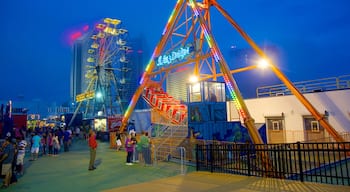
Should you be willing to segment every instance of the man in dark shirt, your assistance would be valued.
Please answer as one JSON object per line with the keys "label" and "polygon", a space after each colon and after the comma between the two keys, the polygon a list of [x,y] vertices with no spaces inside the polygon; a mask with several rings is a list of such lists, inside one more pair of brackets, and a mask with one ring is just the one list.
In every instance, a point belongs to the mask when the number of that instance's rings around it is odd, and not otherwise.
{"label": "man in dark shirt", "polygon": [[0,161],[3,165],[2,166],[2,175],[5,175],[5,179],[4,177],[2,188],[7,188],[9,185],[11,180],[12,174],[12,164],[14,156],[15,150],[14,152],[14,147],[11,142],[11,137],[6,137],[4,144],[3,142],[2,151],[3,155],[2,156],[0,159]]}
{"label": "man in dark shirt", "polygon": [[66,129],[65,127],[65,130],[63,134],[64,151],[67,152],[69,151],[69,144],[70,134],[67,127]]}

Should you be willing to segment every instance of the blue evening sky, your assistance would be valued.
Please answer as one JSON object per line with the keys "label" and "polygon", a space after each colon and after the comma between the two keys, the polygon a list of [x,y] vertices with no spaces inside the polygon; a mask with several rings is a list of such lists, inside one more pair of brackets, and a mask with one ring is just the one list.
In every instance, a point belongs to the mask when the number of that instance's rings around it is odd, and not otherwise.
{"label": "blue evening sky", "polygon": [[[81,30],[83,26],[93,24],[106,17],[122,19],[124,25],[129,31],[130,36],[135,38],[141,36],[146,37],[147,52],[151,53],[159,40],[162,31],[177,0],[130,0],[126,1],[118,0],[1,0],[0,5],[0,32],[1,40],[0,63],[1,69],[0,100],[17,99],[28,101],[64,102],[69,100],[70,80],[70,67],[72,63],[72,48],[67,41],[69,35],[72,31]],[[222,6],[259,45],[271,44],[278,47],[280,51],[280,61],[279,66],[289,79],[293,81],[299,81],[338,76],[350,74],[350,56],[348,48],[350,44],[350,0],[217,0]],[[212,20],[213,31],[220,48],[225,55],[233,45],[238,48],[248,48],[247,44],[223,18],[214,12],[215,19]]]}

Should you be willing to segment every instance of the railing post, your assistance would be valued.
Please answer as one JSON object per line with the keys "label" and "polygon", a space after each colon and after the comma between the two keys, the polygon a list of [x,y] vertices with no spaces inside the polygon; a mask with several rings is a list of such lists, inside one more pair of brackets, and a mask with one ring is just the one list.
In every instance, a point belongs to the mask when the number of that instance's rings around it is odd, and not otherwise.
{"label": "railing post", "polygon": [[199,171],[199,156],[198,158],[199,150],[199,144],[196,144],[195,147],[196,158],[195,156],[196,160],[196,171]]}
{"label": "railing post", "polygon": [[186,153],[186,149],[184,147],[180,147],[178,148],[180,152],[180,163],[181,175],[185,175],[186,174],[185,165]]}
{"label": "railing post", "polygon": [[208,146],[210,147],[209,152],[210,150],[210,157],[209,155],[210,159],[210,167],[211,165],[210,169],[213,174],[214,169],[213,171],[214,167],[213,169],[214,165],[214,159],[213,146],[215,145],[211,144]]}
{"label": "railing post", "polygon": [[304,181],[303,171],[302,162],[301,147],[301,143],[299,142],[297,142],[297,149],[298,157],[299,169],[300,181],[304,182],[302,181]]}
{"label": "railing post", "polygon": [[153,149],[154,156],[154,160],[153,164],[156,165],[157,165],[157,150],[160,148],[156,149]]}
{"label": "railing post", "polygon": [[250,157],[250,149],[251,145],[250,147],[251,144],[246,144],[247,146],[246,145],[247,149],[247,160],[248,172],[248,176],[251,176],[251,172]]}

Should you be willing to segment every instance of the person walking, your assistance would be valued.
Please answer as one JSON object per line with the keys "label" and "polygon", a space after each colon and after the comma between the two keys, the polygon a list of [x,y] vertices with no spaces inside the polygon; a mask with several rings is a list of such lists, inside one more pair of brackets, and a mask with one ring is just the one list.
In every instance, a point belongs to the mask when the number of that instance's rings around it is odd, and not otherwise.
{"label": "person walking", "polygon": [[48,135],[48,142],[47,140],[48,144],[48,155],[51,156],[53,155],[53,136],[51,132],[49,132]]}
{"label": "person walking", "polygon": [[121,136],[121,134],[119,130],[116,132],[116,151],[119,151],[122,145]]}
{"label": "person walking", "polygon": [[134,129],[130,130],[129,134],[131,135],[131,139],[133,142],[134,149],[133,150],[132,159],[132,163],[138,163],[139,161],[139,153],[142,151],[138,151],[136,148],[138,142],[137,140],[136,133]]}
{"label": "person walking", "polygon": [[96,140],[96,136],[95,132],[91,129],[90,129],[88,142],[90,149],[90,159],[89,166],[88,170],[91,171],[96,169],[96,167],[94,166],[96,155],[96,150],[98,145]]}
{"label": "person walking", "polygon": [[63,134],[63,140],[64,148],[64,152],[68,152],[69,151],[69,147],[70,135],[71,135],[68,129],[69,128],[65,128],[65,130]]}
{"label": "person walking", "polygon": [[35,132],[35,134],[32,138],[31,154],[31,158],[30,160],[32,161],[37,160],[39,151],[40,144],[41,138],[38,134],[38,132]]}
{"label": "person walking", "polygon": [[133,165],[132,160],[135,147],[135,143],[137,143],[132,139],[132,135],[130,134],[129,133],[125,142],[125,149],[127,153],[126,161],[126,165]]}
{"label": "person walking", "polygon": [[24,162],[25,152],[27,144],[26,140],[22,140],[18,145],[17,159],[16,164],[16,170],[17,174],[22,175],[23,175],[24,171]]}
{"label": "person walking", "polygon": [[0,162],[1,164],[2,162],[2,172],[1,170],[2,175],[5,175],[5,177],[3,181],[3,184],[1,188],[6,188],[10,185],[12,174],[12,163],[14,159],[15,151],[13,144],[11,142],[11,137],[6,137],[1,150],[3,154],[1,157]]}
{"label": "person walking", "polygon": [[145,165],[151,165],[151,157],[150,142],[150,138],[147,136],[145,131],[142,131],[141,134],[142,134],[140,138],[140,142],[137,144],[141,147],[139,147],[141,150]]}
{"label": "person walking", "polygon": [[57,133],[53,133],[52,141],[53,143],[53,156],[57,156],[60,149],[60,144],[59,137],[55,134]]}
{"label": "person walking", "polygon": [[46,154],[47,150],[46,152],[47,144],[47,134],[45,133],[42,134],[41,142],[42,156],[46,155]]}

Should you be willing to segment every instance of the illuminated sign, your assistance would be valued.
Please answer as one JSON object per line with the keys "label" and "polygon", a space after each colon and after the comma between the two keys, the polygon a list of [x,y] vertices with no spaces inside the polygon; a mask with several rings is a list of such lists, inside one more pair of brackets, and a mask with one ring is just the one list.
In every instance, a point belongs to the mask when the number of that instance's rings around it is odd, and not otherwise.
{"label": "illuminated sign", "polygon": [[171,52],[169,53],[171,54],[162,55],[155,59],[156,61],[156,66],[159,66],[157,67],[168,65],[185,59],[189,56],[190,56],[193,51],[194,51],[194,47],[193,44],[189,44],[184,47],[180,47],[180,48]]}
{"label": "illuminated sign", "polygon": [[76,102],[80,102],[86,100],[94,98],[95,94],[95,92],[93,91],[88,91],[90,92],[83,93],[76,96]]}
{"label": "illuminated sign", "polygon": [[38,114],[29,114],[27,117],[28,120],[40,120],[40,115]]}

